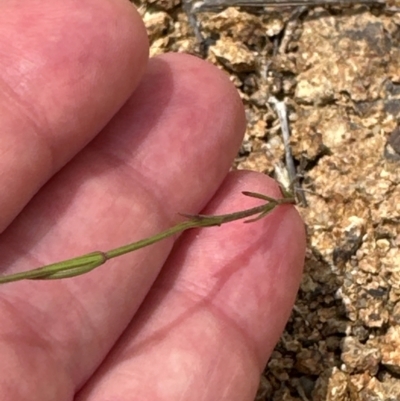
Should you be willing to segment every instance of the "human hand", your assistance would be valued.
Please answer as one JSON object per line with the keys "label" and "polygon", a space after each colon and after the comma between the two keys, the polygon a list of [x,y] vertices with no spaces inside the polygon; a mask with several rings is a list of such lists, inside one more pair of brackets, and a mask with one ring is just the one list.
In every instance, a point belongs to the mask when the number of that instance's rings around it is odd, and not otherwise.
{"label": "human hand", "polygon": [[[24,270],[100,249],[108,249],[151,235],[173,225],[179,218],[177,212],[219,214],[251,207],[261,202],[240,195],[245,190],[280,197],[276,182],[259,173],[228,171],[242,139],[245,121],[241,100],[225,75],[209,64],[187,55],[170,54],[147,61],[148,47],[145,30],[132,5],[124,1],[35,0],[30,2],[2,2],[0,30],[2,57],[1,103],[2,107],[0,227],[3,231],[0,246],[3,274]],[[240,221],[220,227],[186,232],[179,238],[171,239],[114,260],[88,274],[68,280],[26,281],[0,286],[0,400],[38,400],[121,401],[134,400],[253,400],[260,374],[288,318],[300,280],[305,245],[303,224],[293,206],[281,206],[266,218],[247,225]]]}

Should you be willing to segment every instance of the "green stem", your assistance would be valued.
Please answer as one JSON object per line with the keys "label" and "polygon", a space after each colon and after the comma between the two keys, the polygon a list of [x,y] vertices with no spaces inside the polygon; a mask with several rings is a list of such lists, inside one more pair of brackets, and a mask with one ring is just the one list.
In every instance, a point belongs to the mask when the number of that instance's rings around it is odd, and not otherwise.
{"label": "green stem", "polygon": [[29,271],[17,273],[0,277],[0,284],[27,279],[57,279],[73,277],[86,273],[103,264],[108,260],[137,250],[148,246],[174,235],[192,228],[219,226],[226,223],[254,216],[256,217],[244,222],[253,222],[263,217],[270,212],[276,207],[283,204],[294,204],[295,200],[286,193],[282,199],[275,199],[261,194],[250,192],[243,192],[244,195],[264,200],[265,204],[248,209],[228,214],[220,215],[183,215],[189,219],[155,235],[105,252],[97,251],[74,258],[43,266]]}

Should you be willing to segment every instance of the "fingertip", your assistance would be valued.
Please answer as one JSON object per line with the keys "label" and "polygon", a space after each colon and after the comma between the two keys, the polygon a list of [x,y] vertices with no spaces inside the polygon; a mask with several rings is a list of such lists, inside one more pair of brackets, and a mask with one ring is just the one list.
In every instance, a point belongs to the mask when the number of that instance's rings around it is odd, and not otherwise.
{"label": "fingertip", "polygon": [[[97,145],[101,146],[109,154],[116,155],[134,168],[145,190],[151,194],[155,193],[167,214],[174,213],[178,210],[197,213],[211,198],[229,170],[240,146],[245,130],[246,123],[243,105],[236,89],[225,74],[209,63],[190,55],[170,53],[150,59],[145,75],[136,91],[115,119],[108,126]],[[115,131],[119,131],[118,147],[113,147],[112,140]]]}
{"label": "fingertip", "polygon": [[[189,88],[191,86],[197,90],[198,104],[212,104],[209,110],[213,107],[215,111],[215,115],[210,113],[210,116],[213,120],[217,130],[221,130],[220,125],[223,122],[225,131],[239,131],[244,134],[247,123],[243,103],[238,91],[232,82],[228,74],[214,65],[206,61],[192,55],[184,54],[175,54],[171,53],[160,56],[165,60],[174,59],[182,65],[182,68],[192,71],[186,84]],[[222,118],[217,118],[219,113]],[[224,117],[229,115],[229,118]]]}
{"label": "fingertip", "polygon": [[[305,226],[300,214],[294,205],[280,205],[259,222],[251,223],[252,227],[247,227],[248,235],[254,237],[251,241],[253,252],[246,281],[242,289],[242,306],[237,308],[236,318],[238,323],[248,335],[248,342],[254,346],[255,353],[258,357],[260,369],[264,367],[274,347],[282,333],[292,311],[303,273],[306,245],[306,239]],[[231,173],[228,180],[232,183],[233,189],[238,186],[275,198],[282,198],[282,192],[277,182],[270,177],[251,171],[236,171]],[[247,207],[253,204],[254,200],[248,203],[235,196],[237,207]],[[243,239],[247,234],[243,233]],[[236,294],[233,299],[237,300]]]}
{"label": "fingertip", "polygon": [[0,205],[3,212],[0,219],[0,232],[4,229],[48,179],[59,170],[99,133],[131,95],[141,79],[146,68],[148,55],[148,42],[145,28],[137,11],[128,1],[116,0],[99,2],[94,0],[35,0],[28,2],[5,1],[0,4],[0,65],[1,69],[0,86],[0,106],[3,110],[1,123],[2,133],[0,147],[7,150],[0,161],[1,178],[0,185],[8,189],[0,198]]}
{"label": "fingertip", "polygon": [[[239,339],[245,339],[257,357],[260,370],[264,366],[281,334],[291,313],[303,272],[306,244],[305,227],[300,214],[293,205],[279,205],[262,219],[247,224],[237,221],[223,226],[217,230],[202,230],[198,233],[188,234],[190,247],[185,253],[185,258],[197,260],[187,265],[191,267],[179,273],[185,288],[179,291],[195,292],[201,290],[200,298],[209,298],[214,289],[208,286],[199,287],[198,283],[208,283],[218,281],[225,283],[220,290],[212,296],[212,307],[220,311],[221,316],[232,324],[232,334],[236,329]],[[282,194],[279,186],[275,180],[263,174],[250,171],[233,171],[227,177],[218,192],[202,213],[207,214],[223,214],[251,208],[260,205],[264,201],[241,195],[242,190],[260,193],[275,198],[281,198]],[[174,285],[179,286],[179,279]]]}

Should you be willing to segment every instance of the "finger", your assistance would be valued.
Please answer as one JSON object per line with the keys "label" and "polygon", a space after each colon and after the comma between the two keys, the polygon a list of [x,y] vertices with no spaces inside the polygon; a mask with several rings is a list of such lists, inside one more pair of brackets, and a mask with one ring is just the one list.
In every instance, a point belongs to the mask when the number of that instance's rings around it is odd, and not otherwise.
{"label": "finger", "polygon": [[[213,195],[227,173],[241,141],[245,125],[243,107],[235,89],[224,74],[212,66],[196,58],[183,55],[167,55],[150,61],[148,70],[133,96],[102,133],[93,141],[37,195],[4,235],[0,248],[3,260],[12,272],[24,266],[43,264],[99,249],[107,249],[154,234],[180,219],[178,211],[197,213]],[[0,318],[0,334],[23,329],[28,340],[18,347],[8,341],[3,342],[5,361],[23,360],[15,372],[16,377],[26,377],[24,389],[41,395],[41,400],[64,399],[82,385],[106,355],[134,315],[167,257],[174,241],[169,240],[116,260],[87,275],[63,281],[17,283],[1,288],[4,303],[12,304],[13,314]],[[54,393],[51,399],[36,383],[47,382]],[[25,399],[18,393],[13,395],[12,400]],[[29,368],[34,365],[41,367],[28,374]]]}
{"label": "finger", "polygon": [[45,182],[66,163],[99,132],[128,98],[140,79],[146,64],[148,48],[146,33],[138,14],[127,1],[61,0],[35,0],[28,2],[3,1],[0,5],[0,35],[1,51],[0,106],[2,111],[0,149],[2,149],[0,161],[0,187],[5,188],[0,199],[0,233],[7,226]]}
{"label": "finger", "polygon": [[[176,400],[174,399],[249,401],[254,399],[261,372],[288,319],[300,281],[305,251],[305,238],[303,224],[293,206],[281,206],[264,219],[253,223],[235,222],[217,229],[195,230],[183,235],[135,319],[101,368],[83,390],[77,400],[82,401],[117,399],[123,401],[132,399],[132,393],[139,399]],[[205,214],[220,214],[253,206],[260,201],[239,196],[241,190],[252,190],[275,197],[279,196],[279,190],[272,180],[260,174],[238,172],[231,174],[206,210]]]}

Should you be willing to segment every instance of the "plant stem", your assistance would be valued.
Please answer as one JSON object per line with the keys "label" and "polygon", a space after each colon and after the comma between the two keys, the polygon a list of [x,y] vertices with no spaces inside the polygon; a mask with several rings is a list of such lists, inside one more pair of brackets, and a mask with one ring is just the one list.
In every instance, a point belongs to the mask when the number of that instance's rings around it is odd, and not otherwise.
{"label": "plant stem", "polygon": [[28,271],[13,274],[0,277],[0,284],[29,279],[39,279],[43,280],[67,278],[77,276],[86,273],[103,264],[108,260],[137,250],[148,246],[174,235],[192,228],[219,226],[226,223],[254,216],[256,217],[244,222],[253,222],[263,217],[272,211],[275,207],[285,204],[294,204],[295,200],[289,194],[285,193],[283,198],[279,199],[275,199],[261,194],[250,192],[243,192],[244,195],[264,200],[265,204],[248,209],[228,214],[218,215],[193,215],[181,214],[189,219],[155,235],[105,252],[97,251],[70,259],[47,265]]}

